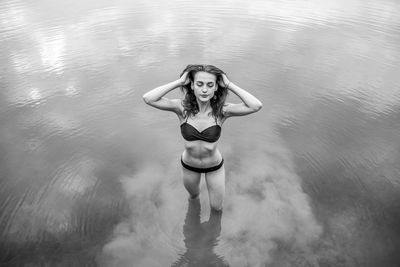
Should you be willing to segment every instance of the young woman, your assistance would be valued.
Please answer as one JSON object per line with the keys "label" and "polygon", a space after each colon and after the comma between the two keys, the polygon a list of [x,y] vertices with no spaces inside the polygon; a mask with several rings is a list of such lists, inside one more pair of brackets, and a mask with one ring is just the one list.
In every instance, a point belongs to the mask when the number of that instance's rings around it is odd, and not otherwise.
{"label": "young woman", "polygon": [[[158,87],[144,94],[143,98],[146,103],[156,108],[176,113],[180,121],[181,134],[185,140],[184,150],[181,156],[183,183],[192,198],[197,198],[199,194],[199,188],[201,173],[205,173],[205,175],[211,209],[222,210],[225,191],[225,170],[223,165],[224,161],[220,152],[217,148],[217,142],[221,133],[221,126],[227,118],[234,116],[241,116],[256,112],[261,109],[262,103],[255,97],[248,92],[228,80],[227,75],[217,67],[210,65],[188,65],[177,80]],[[181,88],[184,93],[184,99],[169,99],[163,96],[176,88]],[[224,103],[229,89],[242,100],[240,104]]]}

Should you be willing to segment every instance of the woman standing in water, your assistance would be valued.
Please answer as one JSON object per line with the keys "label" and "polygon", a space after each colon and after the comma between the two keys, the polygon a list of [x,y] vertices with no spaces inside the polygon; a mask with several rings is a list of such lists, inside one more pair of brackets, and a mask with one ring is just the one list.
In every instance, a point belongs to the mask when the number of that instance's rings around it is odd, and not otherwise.
{"label": "woman standing in water", "polygon": [[[185,148],[181,156],[183,182],[192,199],[199,197],[199,188],[201,173],[205,173],[205,177],[211,209],[222,210],[225,191],[225,170],[223,165],[224,161],[220,152],[217,148],[217,142],[221,133],[221,126],[227,118],[234,116],[241,116],[256,112],[261,109],[262,103],[255,97],[240,87],[229,81],[225,73],[217,67],[210,65],[188,65],[177,80],[158,87],[143,95],[143,99],[147,104],[159,109],[176,113],[180,121],[181,134],[185,140]],[[177,88],[181,88],[184,93],[184,99],[169,99],[163,96]],[[224,103],[229,89],[243,101],[238,104]]]}

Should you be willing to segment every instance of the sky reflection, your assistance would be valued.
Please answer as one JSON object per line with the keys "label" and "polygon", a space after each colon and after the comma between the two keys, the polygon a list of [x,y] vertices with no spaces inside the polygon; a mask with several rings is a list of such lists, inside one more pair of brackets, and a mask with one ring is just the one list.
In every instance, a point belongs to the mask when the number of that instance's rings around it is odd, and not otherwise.
{"label": "sky reflection", "polygon": [[[272,266],[356,266],[395,266],[398,245],[399,199],[398,108],[400,104],[399,47],[400,5],[397,1],[357,0],[328,2],[312,1],[244,1],[240,0],[206,1],[147,1],[111,0],[91,1],[74,0],[64,3],[43,0],[35,2],[2,1],[0,5],[0,58],[4,64],[0,77],[0,148],[4,155],[0,159],[0,190],[3,202],[0,217],[2,248],[6,248],[0,257],[39,266],[76,263],[75,259],[83,259],[76,265],[125,266],[154,266],[194,260],[193,247],[198,245],[197,256],[223,261],[233,266],[268,264]],[[165,114],[144,105],[141,96],[145,91],[176,78],[186,65],[195,62],[214,64],[226,71],[232,80],[260,98],[264,104],[262,111],[249,117],[232,119],[225,124],[221,144],[227,167],[227,198],[223,216],[210,225],[207,194],[203,183],[200,215],[189,216],[193,211],[180,180],[179,154],[182,148],[178,122],[173,114]],[[186,229],[193,227],[198,235],[205,229],[210,230],[208,240],[191,240]],[[195,227],[184,218],[196,218]],[[52,262],[49,254],[56,255],[59,262]],[[238,102],[232,94],[230,100]]]}

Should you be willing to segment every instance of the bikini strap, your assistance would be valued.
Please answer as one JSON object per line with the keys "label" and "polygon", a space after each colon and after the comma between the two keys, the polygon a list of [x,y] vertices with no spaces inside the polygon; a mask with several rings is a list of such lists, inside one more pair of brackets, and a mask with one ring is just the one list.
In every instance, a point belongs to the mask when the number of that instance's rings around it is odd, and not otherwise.
{"label": "bikini strap", "polygon": [[186,118],[185,122],[187,122],[189,116],[187,110],[186,112]]}

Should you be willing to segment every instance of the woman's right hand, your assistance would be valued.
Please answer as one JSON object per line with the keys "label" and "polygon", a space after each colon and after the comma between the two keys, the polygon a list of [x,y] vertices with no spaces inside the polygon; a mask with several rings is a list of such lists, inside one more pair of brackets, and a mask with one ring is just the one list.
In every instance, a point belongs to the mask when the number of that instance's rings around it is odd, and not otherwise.
{"label": "woman's right hand", "polygon": [[190,83],[190,78],[189,80],[188,72],[184,72],[180,78],[181,84],[182,86],[186,85]]}

